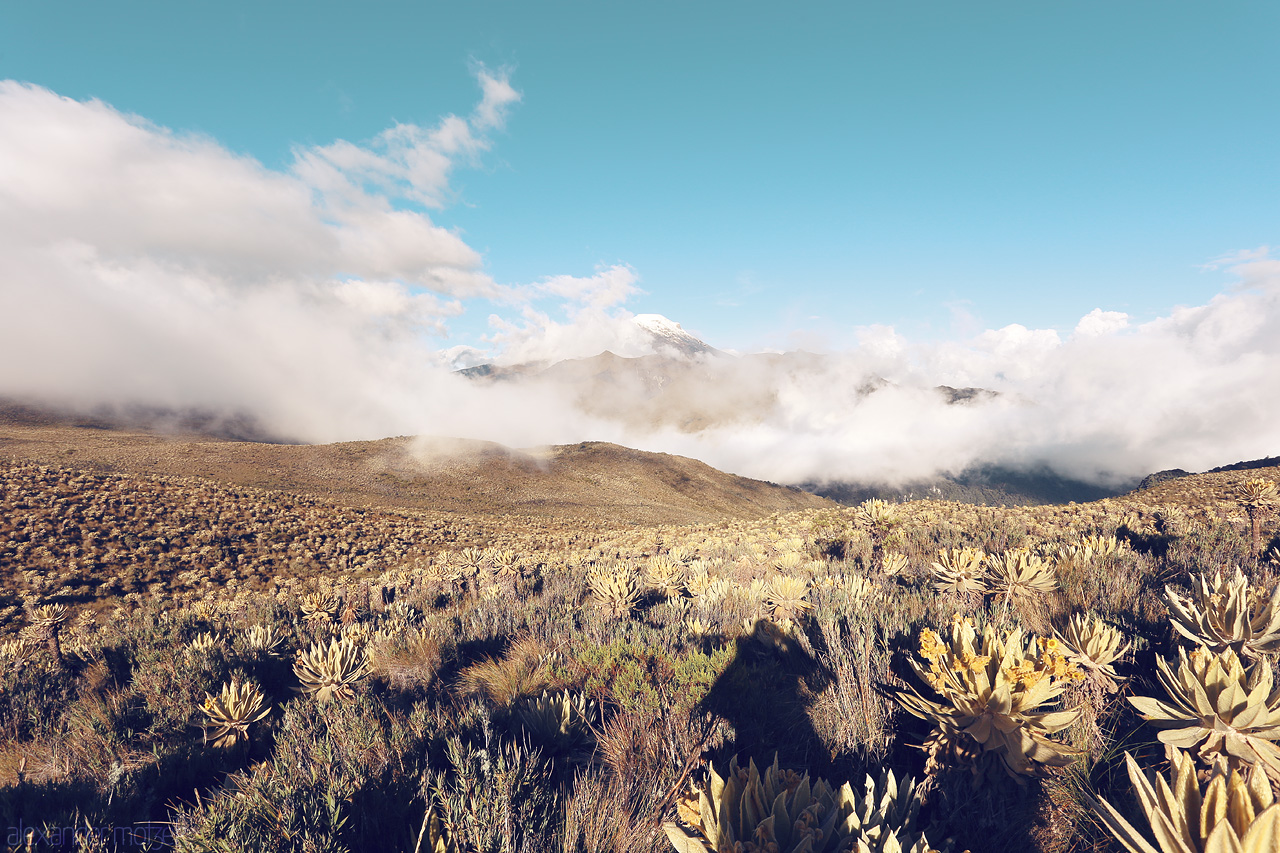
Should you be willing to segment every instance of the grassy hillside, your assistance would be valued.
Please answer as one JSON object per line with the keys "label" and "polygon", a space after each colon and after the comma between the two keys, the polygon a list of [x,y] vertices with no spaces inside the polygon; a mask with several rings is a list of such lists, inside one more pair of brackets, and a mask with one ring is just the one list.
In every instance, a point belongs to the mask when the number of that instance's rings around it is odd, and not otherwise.
{"label": "grassy hillside", "polygon": [[103,473],[204,479],[224,486],[260,488],[313,496],[350,506],[429,510],[468,516],[530,515],[553,521],[608,525],[684,523],[757,516],[829,505],[824,499],[798,490],[730,475],[688,458],[640,451],[600,442],[519,450],[488,442],[453,439],[401,438],[323,445],[272,444],[56,424],[32,424],[0,419],[0,460]]}
{"label": "grassy hillside", "polygon": [[[758,798],[785,812],[767,828],[738,826],[739,839],[785,832],[778,849],[791,850],[816,820],[859,812],[852,795],[892,768],[902,808],[882,817],[905,847],[982,851],[1119,851],[1095,814],[1101,796],[1145,832],[1124,760],[1162,771],[1165,749],[1128,697],[1167,699],[1158,664],[1207,642],[1189,661],[1239,653],[1256,680],[1275,674],[1278,643],[1264,631],[1280,561],[1280,530],[1262,492],[1246,496],[1249,479],[1280,480],[1277,467],[1191,476],[1118,498],[1072,505],[998,508],[931,500],[763,513],[754,502],[774,490],[742,484],[736,497],[716,474],[599,444],[564,449],[557,482],[572,482],[565,470],[616,472],[616,483],[643,471],[653,494],[691,489],[740,501],[669,523],[635,523],[622,489],[587,483],[578,494],[612,494],[618,521],[577,508],[504,515],[500,484],[474,482],[489,510],[466,513],[462,495],[452,512],[372,503],[377,479],[330,483],[327,497],[228,483],[229,479],[137,473],[178,460],[193,474],[201,442],[115,437],[81,468],[12,461],[0,481],[0,561],[7,597],[0,615],[0,821],[38,829],[30,849],[74,849],[51,827],[87,826],[110,832],[155,820],[161,842],[181,850],[618,851],[699,849],[715,835],[700,813],[697,790],[715,796],[735,757]],[[1193,601],[1197,578],[1237,570],[1258,628],[1225,651],[1207,628],[1174,630],[1171,603]],[[345,471],[368,475],[355,447],[339,446],[291,467],[279,456],[268,476],[316,485]],[[487,447],[465,463],[466,476],[546,477],[538,460]],[[982,700],[980,714],[961,713],[986,678],[1027,713]],[[1274,734],[1236,720],[1264,760]],[[1214,712],[1230,719],[1252,702],[1280,703],[1260,695]],[[1256,795],[1271,789],[1264,762],[1252,770]],[[390,488],[394,501],[413,500],[417,485]],[[1238,606],[1222,591],[1197,607]],[[835,849],[847,822],[812,849]],[[385,460],[397,441],[367,445]],[[52,433],[41,454],[66,449]],[[662,510],[672,520],[682,507],[674,497]]]}

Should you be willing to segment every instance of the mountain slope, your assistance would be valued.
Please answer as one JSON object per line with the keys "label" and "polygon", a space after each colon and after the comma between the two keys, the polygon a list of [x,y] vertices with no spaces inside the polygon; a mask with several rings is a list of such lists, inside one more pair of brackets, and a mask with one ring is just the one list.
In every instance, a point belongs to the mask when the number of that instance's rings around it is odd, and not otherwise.
{"label": "mountain slope", "polygon": [[488,442],[404,437],[326,445],[290,445],[231,441],[199,436],[168,436],[144,432],[0,421],[0,461],[36,463],[96,472],[193,477],[231,486],[248,486],[321,497],[350,506],[420,509],[480,516],[515,514],[620,525],[645,524],[685,524],[764,515],[830,505],[825,499],[794,489],[727,474],[695,460],[600,443],[517,450]]}
{"label": "mountain slope", "polygon": [[808,490],[849,506],[871,498],[899,501],[918,499],[946,500],[980,505],[1031,506],[1093,501],[1122,494],[1126,489],[1110,489],[1061,476],[1046,467],[1030,470],[1021,470],[989,465],[972,467],[958,474],[940,474],[932,478],[892,484],[840,482],[803,485]]}

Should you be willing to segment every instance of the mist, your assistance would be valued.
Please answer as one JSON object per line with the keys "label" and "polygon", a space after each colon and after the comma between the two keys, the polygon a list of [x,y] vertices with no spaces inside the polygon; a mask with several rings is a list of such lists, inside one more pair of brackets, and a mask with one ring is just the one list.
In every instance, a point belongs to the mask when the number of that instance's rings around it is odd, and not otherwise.
{"label": "mist", "polygon": [[[574,276],[553,270],[540,282],[498,283],[486,273],[482,255],[430,216],[451,202],[450,174],[482,160],[520,96],[503,74],[478,69],[479,100],[467,116],[446,116],[431,128],[400,124],[371,141],[298,149],[288,170],[271,170],[204,137],[175,133],[96,101],[78,102],[28,84],[0,82],[0,396],[82,410],[107,406],[219,412],[251,419],[273,437],[308,443],[413,435],[478,439],[519,447],[597,440],[695,457],[724,470],[783,483],[842,480],[900,482],[986,463],[1018,468],[1048,467],[1064,476],[1110,486],[1170,466],[1195,470],[1280,452],[1280,267],[1263,248],[1218,261],[1224,290],[1204,305],[1171,307],[1165,316],[1140,324],[1100,306],[1067,333],[1012,325],[954,341],[911,341],[884,326],[864,326],[848,349],[810,354],[741,354],[685,359],[636,328],[626,304],[639,292],[640,272],[620,264]],[[509,365],[591,358],[604,350],[644,362],[618,364],[603,377],[594,362],[559,367],[521,380],[479,382],[459,375],[455,368],[492,361]],[[448,337],[451,322],[481,303],[510,309],[491,318],[487,349],[456,346]],[[954,403],[938,386],[994,391]]]}

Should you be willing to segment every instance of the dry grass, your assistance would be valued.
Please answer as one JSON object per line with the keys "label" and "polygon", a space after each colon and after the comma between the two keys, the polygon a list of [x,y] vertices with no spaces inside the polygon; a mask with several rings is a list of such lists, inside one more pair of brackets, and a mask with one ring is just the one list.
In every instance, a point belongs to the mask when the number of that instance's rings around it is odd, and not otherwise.
{"label": "dry grass", "polygon": [[[860,527],[858,510],[825,508],[762,516],[749,502],[681,516],[667,504],[663,524],[585,523],[586,515],[504,515],[492,484],[475,499],[490,508],[474,515],[346,505],[332,495],[363,493],[369,483],[335,484],[329,498],[179,477],[17,463],[0,469],[0,563],[6,640],[28,627],[30,605],[64,601],[71,616],[55,629],[65,662],[53,659],[46,630],[35,644],[0,645],[0,816],[112,823],[170,819],[192,846],[216,850],[233,831],[251,849],[292,849],[278,839],[307,835],[315,849],[413,850],[429,801],[447,836],[476,849],[662,850],[661,820],[673,818],[672,793],[736,753],[811,771],[838,783],[884,767],[920,778],[926,727],[890,701],[889,689],[916,677],[906,663],[924,628],[943,629],[957,611],[991,623],[1047,633],[1080,610],[1094,610],[1135,641],[1119,673],[1141,684],[1177,645],[1158,593],[1198,572],[1242,564],[1255,585],[1270,588],[1280,567],[1252,557],[1248,521],[1231,500],[1231,485],[1259,470],[1187,478],[1122,498],[1070,506],[994,508],[925,500],[896,505],[891,547]],[[1041,782],[1019,786],[1000,780],[974,791],[967,771],[944,769],[925,786],[932,795],[922,814],[934,842],[949,835],[976,850],[1040,853],[1115,849],[1092,829],[1085,803],[1094,793],[1127,803],[1119,755],[1127,748],[1149,765],[1160,759],[1153,733],[1124,701],[1081,687],[1063,699],[1086,710],[1084,723],[1060,736],[1088,749],[1088,759]],[[1020,596],[940,596],[927,569],[941,549],[962,546],[996,554],[1022,547],[1053,564],[1062,589]],[[510,709],[521,699],[564,687],[598,702],[585,755],[538,749]],[[295,691],[294,654],[339,634],[363,646],[373,669],[348,698],[321,707]],[[201,741],[202,699],[235,678],[260,684],[273,709],[238,750],[213,751]],[[640,577],[659,555],[678,582],[638,596],[634,609],[612,613],[590,606],[588,576],[599,567]],[[115,435],[115,452],[145,456],[195,444]],[[569,453],[603,470],[631,465],[613,448],[589,445]],[[1114,553],[1067,559],[1088,536],[1119,537]],[[771,613],[770,597],[785,577],[797,591],[785,613]],[[272,652],[249,647],[249,627],[268,626],[279,642]],[[330,601],[336,618],[304,618],[301,602]],[[885,548],[904,557],[906,568],[890,577],[882,569]],[[691,472],[682,461],[666,469],[645,455],[635,470]],[[1278,521],[1271,517],[1261,535],[1274,540]],[[515,463],[494,458],[490,477]],[[320,469],[340,478],[359,468]],[[620,474],[610,495],[631,488]]]}
{"label": "dry grass", "polygon": [[527,636],[515,640],[500,658],[491,658],[472,665],[462,671],[458,680],[458,692],[464,696],[482,696],[497,707],[508,708],[519,699],[537,695],[543,691],[557,686],[548,647],[536,637]]}

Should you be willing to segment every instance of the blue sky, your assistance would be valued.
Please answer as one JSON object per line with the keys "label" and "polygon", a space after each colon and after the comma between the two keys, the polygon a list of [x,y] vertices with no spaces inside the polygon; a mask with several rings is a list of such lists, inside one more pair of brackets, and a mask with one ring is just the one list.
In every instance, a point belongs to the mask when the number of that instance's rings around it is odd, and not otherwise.
{"label": "blue sky", "polygon": [[[1280,254],[1280,57],[1280,3],[910,2],[824,3],[11,3],[0,5],[0,395],[87,407],[133,403],[252,416],[277,435],[314,442],[422,434],[483,438],[518,447],[600,440],[697,457],[727,470],[787,483],[827,477],[910,477],[984,462],[1037,465],[1111,484],[1167,467],[1197,469],[1280,453]],[[691,434],[627,416],[627,405],[649,392],[622,384],[613,403],[583,406],[572,386],[468,383],[453,370],[487,360],[522,362],[654,350],[633,314],[667,315],[718,348],[822,350],[821,359],[726,359],[696,401],[751,415]],[[982,405],[950,407],[932,389],[939,384],[999,391]],[[869,380],[893,390],[858,394]]]}
{"label": "blue sky", "polygon": [[[482,255],[484,272],[501,284],[522,285],[553,275],[589,276],[599,268],[625,263],[640,277],[629,311],[664,313],[722,347],[840,344],[860,326],[885,323],[918,340],[962,336],[1012,323],[1068,331],[1093,308],[1129,313],[1136,322],[1165,314],[1176,304],[1202,304],[1225,286],[1224,273],[1200,267],[1216,257],[1280,242],[1280,58],[1280,5],[1271,2],[875,3],[804,4],[702,3],[125,3],[6,4],[0,11],[0,77],[29,82],[78,100],[93,98],[177,132],[198,132],[273,169],[288,169],[295,147],[370,140],[396,121],[430,126],[445,114],[465,115],[479,99],[475,69],[506,70],[520,97],[482,155],[452,171],[448,204],[426,212]],[[448,321],[449,343],[478,342],[493,307],[480,299]]]}

